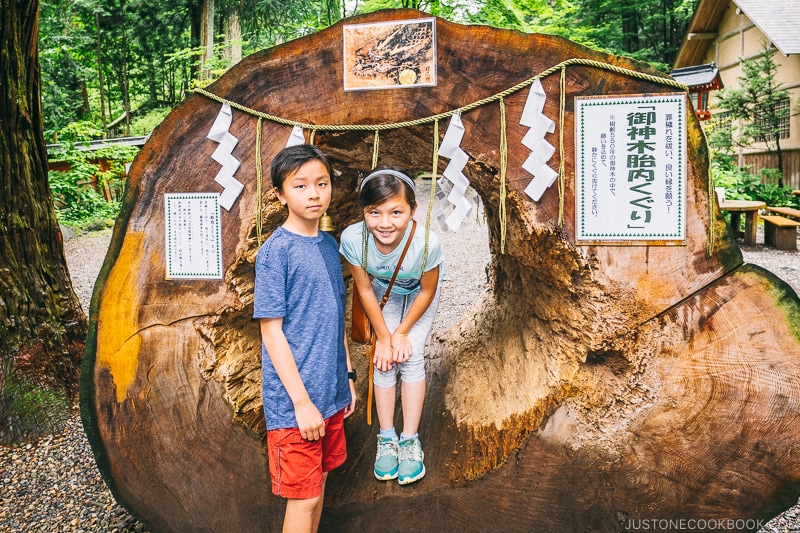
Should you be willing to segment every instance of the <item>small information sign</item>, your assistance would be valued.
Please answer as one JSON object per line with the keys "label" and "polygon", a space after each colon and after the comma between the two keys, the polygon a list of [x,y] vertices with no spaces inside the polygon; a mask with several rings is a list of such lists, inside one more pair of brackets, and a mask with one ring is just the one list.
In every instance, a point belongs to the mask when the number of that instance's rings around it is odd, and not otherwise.
{"label": "small information sign", "polygon": [[183,193],[181,194],[165,194],[166,238],[166,279],[182,278],[186,279],[197,278],[222,279],[222,262],[219,193]]}

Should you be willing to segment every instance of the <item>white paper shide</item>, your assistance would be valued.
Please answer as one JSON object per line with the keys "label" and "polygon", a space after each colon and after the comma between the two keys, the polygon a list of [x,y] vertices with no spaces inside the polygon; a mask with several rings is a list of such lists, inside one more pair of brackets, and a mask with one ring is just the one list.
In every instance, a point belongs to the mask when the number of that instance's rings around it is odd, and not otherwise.
{"label": "white paper shide", "polygon": [[545,190],[553,184],[558,176],[557,172],[548,166],[548,162],[554,153],[555,147],[545,140],[545,135],[555,131],[555,123],[542,112],[546,99],[546,94],[538,77],[532,85],[519,124],[530,128],[521,141],[532,152],[521,167],[534,176],[524,192],[535,201],[539,201]]}
{"label": "white paper shide", "polygon": [[241,164],[232,154],[233,149],[238,143],[238,139],[229,132],[232,119],[232,111],[229,103],[223,103],[220,111],[206,138],[216,141],[219,145],[212,155],[212,159],[222,166],[214,180],[224,188],[219,201],[221,206],[229,211],[243,189],[243,184],[233,177]]}
{"label": "white paper shide", "polygon": [[472,203],[467,199],[466,194],[470,184],[468,180],[462,171],[469,159],[468,155],[460,146],[465,130],[460,115],[456,114],[452,116],[447,130],[439,148],[439,155],[448,158],[450,162],[443,173],[443,177],[438,180],[440,190],[437,194],[440,204],[444,201],[452,207],[451,212],[446,217],[442,208],[437,209],[437,217],[442,228],[452,231],[457,231],[463,221],[472,211]]}

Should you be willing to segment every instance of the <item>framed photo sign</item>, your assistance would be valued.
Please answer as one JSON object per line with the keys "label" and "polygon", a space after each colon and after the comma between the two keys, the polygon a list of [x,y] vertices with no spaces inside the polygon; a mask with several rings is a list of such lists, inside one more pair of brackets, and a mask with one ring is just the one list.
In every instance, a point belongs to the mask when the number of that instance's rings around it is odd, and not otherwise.
{"label": "framed photo sign", "polygon": [[435,86],[437,82],[436,73],[436,43],[435,18],[417,19],[343,26],[344,91]]}
{"label": "framed photo sign", "polygon": [[187,279],[197,278],[218,279],[223,278],[222,267],[221,235],[219,193],[187,193],[183,194],[165,194],[166,240],[166,279],[180,278]]}
{"label": "framed photo sign", "polygon": [[576,241],[581,244],[646,245],[685,245],[686,127],[686,96],[682,93],[647,96],[579,97],[575,98],[576,202]]}

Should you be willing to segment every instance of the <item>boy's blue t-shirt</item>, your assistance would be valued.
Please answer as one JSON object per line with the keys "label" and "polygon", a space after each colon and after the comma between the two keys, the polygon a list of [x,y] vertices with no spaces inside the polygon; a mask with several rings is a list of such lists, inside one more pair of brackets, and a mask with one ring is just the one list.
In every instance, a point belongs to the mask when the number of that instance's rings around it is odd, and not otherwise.
{"label": "boy's blue t-shirt", "polygon": [[[335,239],[322,231],[315,237],[300,236],[279,226],[262,246],[258,253],[255,265],[254,318],[283,318],[282,328],[309,396],[324,418],[328,418],[350,404],[351,399],[344,342],[344,313],[346,293],[338,250]],[[277,374],[262,341],[262,395],[267,426],[269,430],[298,427],[293,404]]]}

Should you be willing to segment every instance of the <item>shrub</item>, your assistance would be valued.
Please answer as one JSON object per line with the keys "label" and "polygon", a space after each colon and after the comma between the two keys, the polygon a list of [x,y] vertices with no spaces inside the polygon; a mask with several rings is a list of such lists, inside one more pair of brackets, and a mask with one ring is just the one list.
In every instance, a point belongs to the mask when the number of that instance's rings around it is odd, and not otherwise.
{"label": "shrub", "polygon": [[9,445],[15,445],[25,440],[35,438],[61,430],[69,416],[69,401],[66,392],[37,386],[24,378],[20,378],[0,372],[1,379],[0,384],[0,444]]}
{"label": "shrub", "polygon": [[[69,171],[50,171],[49,176],[50,188],[57,214],[60,223],[84,228],[90,225],[97,225],[99,220],[105,226],[112,224],[119,210],[119,202],[125,183],[125,164],[131,161],[138,151],[136,147],[122,146],[112,146],[92,151],[83,149],[90,138],[100,132],[90,123],[74,123],[61,130],[60,136],[63,140],[60,151],[57,155],[58,160],[69,163]],[[107,162],[106,171],[102,169],[99,161]],[[107,192],[109,199],[97,191]]]}
{"label": "shrub", "polygon": [[142,116],[138,116],[132,120],[131,127],[131,133],[134,135],[142,135],[150,132],[159,124],[160,124],[171,110],[171,107],[159,107],[150,110]]}

